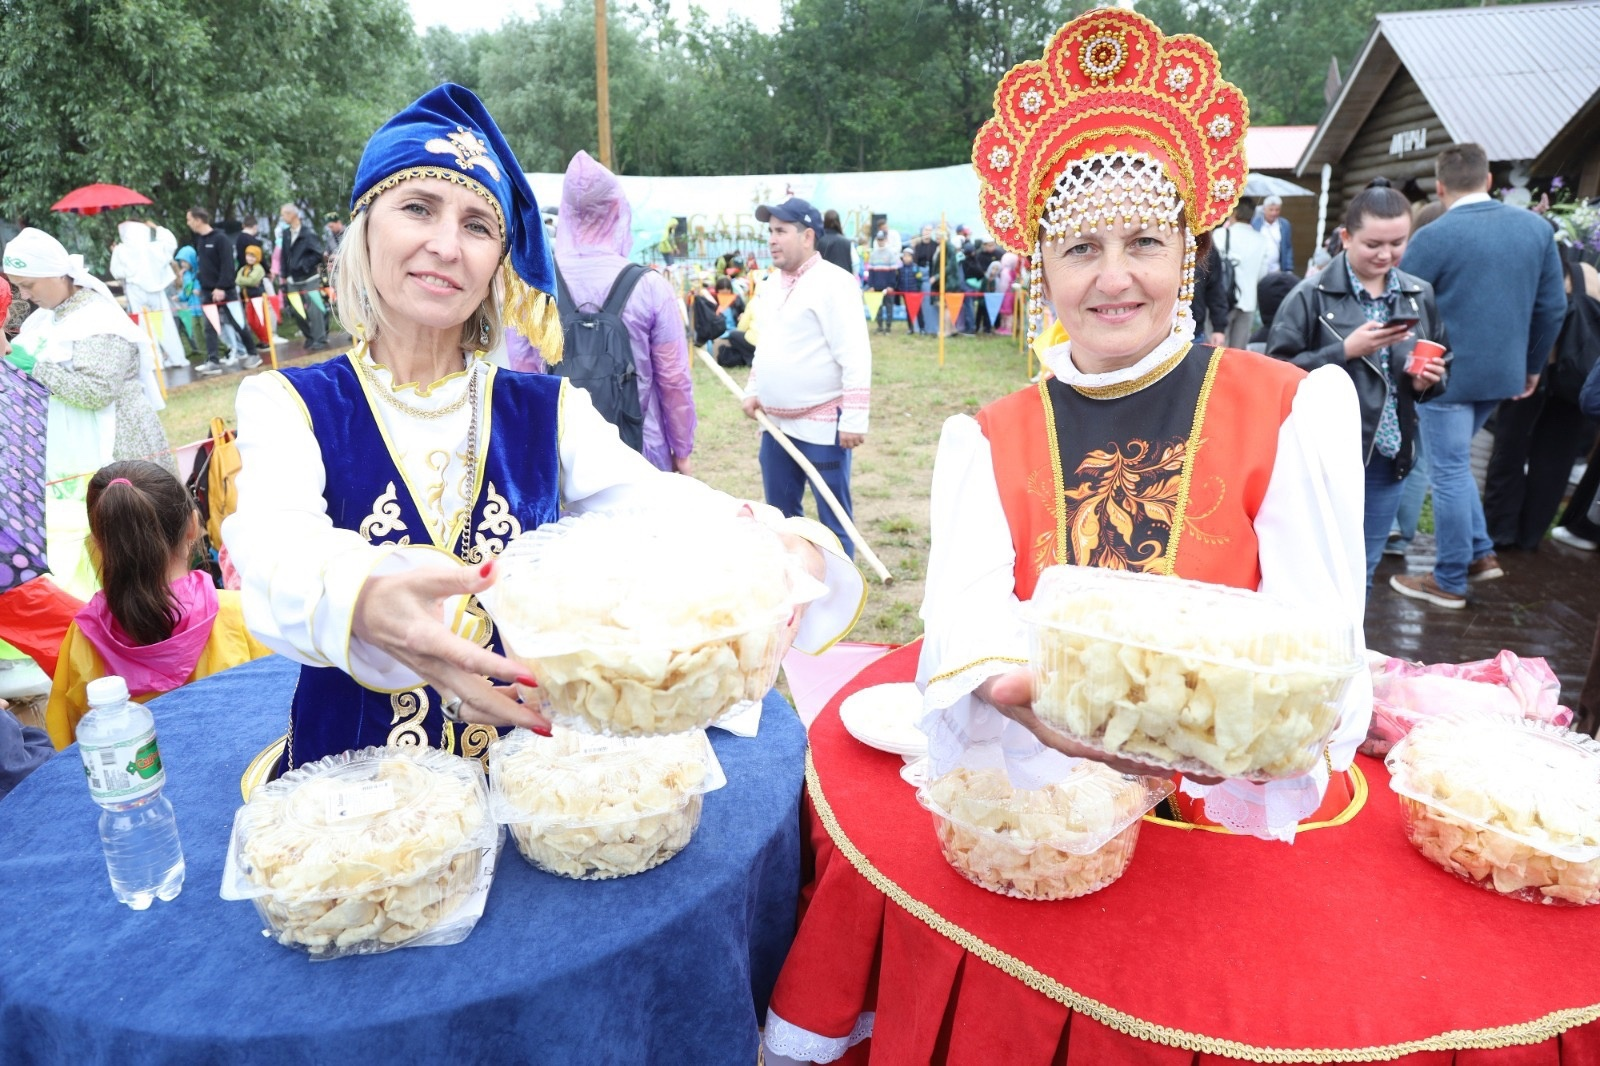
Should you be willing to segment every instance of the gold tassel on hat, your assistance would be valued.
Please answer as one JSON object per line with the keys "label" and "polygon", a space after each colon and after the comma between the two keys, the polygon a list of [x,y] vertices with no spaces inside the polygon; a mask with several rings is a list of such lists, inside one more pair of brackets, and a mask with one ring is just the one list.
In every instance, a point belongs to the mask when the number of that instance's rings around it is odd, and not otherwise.
{"label": "gold tassel on hat", "polygon": [[563,333],[554,296],[528,286],[513,270],[508,256],[502,263],[501,275],[504,297],[502,320],[505,325],[515,328],[524,338],[537,347],[546,366],[553,366],[561,361],[563,353]]}

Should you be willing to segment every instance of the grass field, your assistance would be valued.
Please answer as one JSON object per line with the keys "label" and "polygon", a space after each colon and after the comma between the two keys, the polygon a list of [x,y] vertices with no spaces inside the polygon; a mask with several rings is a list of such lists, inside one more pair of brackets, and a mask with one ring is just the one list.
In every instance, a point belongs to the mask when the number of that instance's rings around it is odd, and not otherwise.
{"label": "grass field", "polygon": [[[895,579],[892,585],[882,586],[863,564],[870,590],[867,607],[852,639],[900,644],[920,634],[919,608],[929,541],[927,500],[934,455],[942,422],[951,414],[973,413],[982,405],[1026,382],[1025,363],[1012,338],[953,338],[946,341],[945,366],[938,366],[938,341],[932,337],[905,335],[902,324],[892,336],[872,335],[874,362],[870,433],[853,460],[854,521]],[[712,486],[738,496],[759,499],[762,489],[757,461],[758,429],[744,417],[736,399],[696,359],[693,375],[699,421],[694,459],[694,474]],[[233,421],[233,396],[242,377],[232,374],[173,389],[162,417],[170,440],[177,446],[206,436],[213,416]],[[308,363],[318,357],[303,357],[293,362]],[[742,382],[745,371],[732,372]]]}

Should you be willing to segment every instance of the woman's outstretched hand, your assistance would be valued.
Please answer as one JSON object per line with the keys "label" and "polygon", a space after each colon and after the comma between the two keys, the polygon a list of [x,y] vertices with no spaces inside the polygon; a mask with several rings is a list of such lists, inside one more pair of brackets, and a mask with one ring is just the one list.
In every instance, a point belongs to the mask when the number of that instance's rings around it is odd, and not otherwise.
{"label": "woman's outstretched hand", "polygon": [[[1033,686],[1031,671],[1025,667],[989,678],[974,691],[974,695],[995,707],[1000,713],[1024,726],[1045,745],[1069,756],[1098,761],[1121,773],[1145,776],[1171,776],[1171,770],[1128,759],[1121,759],[1073,741],[1042,723],[1032,708]],[[1198,784],[1219,784],[1223,778],[1185,773],[1185,777]]]}
{"label": "woman's outstretched hand", "polygon": [[[446,699],[453,695],[461,699],[460,719],[465,722],[497,726],[519,726],[547,734],[549,721],[516,699],[510,683],[533,687],[527,669],[457,635],[442,622],[445,601],[454,596],[478,594],[494,584],[493,562],[480,568],[418,569],[368,579],[357,601],[353,623],[354,636],[416,673]],[[504,686],[494,686],[489,678],[509,683]]]}

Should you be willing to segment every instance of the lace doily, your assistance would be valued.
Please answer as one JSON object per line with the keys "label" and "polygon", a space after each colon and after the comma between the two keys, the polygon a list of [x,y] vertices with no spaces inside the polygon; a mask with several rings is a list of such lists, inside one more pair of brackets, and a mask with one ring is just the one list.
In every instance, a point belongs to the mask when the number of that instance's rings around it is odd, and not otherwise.
{"label": "lace doily", "polygon": [[838,1038],[828,1037],[813,1033],[786,1021],[769,1008],[763,1041],[768,1052],[803,1063],[829,1063],[837,1060],[851,1047],[870,1037],[873,1031],[875,1012],[865,1012],[859,1016],[855,1025],[847,1036]]}

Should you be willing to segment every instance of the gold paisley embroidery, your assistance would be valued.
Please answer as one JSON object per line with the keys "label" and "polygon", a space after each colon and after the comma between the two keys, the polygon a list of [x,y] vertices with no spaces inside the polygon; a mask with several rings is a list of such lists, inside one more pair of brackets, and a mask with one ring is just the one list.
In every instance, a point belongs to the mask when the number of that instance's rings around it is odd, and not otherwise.
{"label": "gold paisley embroidery", "polygon": [[477,757],[484,760],[487,769],[487,748],[499,737],[493,728],[480,724],[467,725],[463,732],[460,753],[463,757],[470,758]]}
{"label": "gold paisley embroidery", "polygon": [[430,452],[427,457],[427,464],[436,479],[429,483],[426,494],[426,502],[429,510],[430,524],[436,526],[442,533],[447,525],[444,502],[444,494],[446,486],[446,473],[451,457],[446,450],[437,449]]}
{"label": "gold paisley embroidery", "polygon": [[1174,521],[1186,448],[1182,439],[1158,445],[1136,439],[1089,452],[1074,472],[1079,482],[1063,492],[1071,562],[1081,565],[1147,572],[1158,571],[1165,563],[1167,535]]}
{"label": "gold paisley embroidery", "polygon": [[[402,518],[398,503],[395,482],[390,481],[385,491],[373,501],[371,513],[360,524],[359,533],[370,542],[374,541],[397,530],[404,530],[408,528]],[[400,542],[409,543],[409,535]]]}
{"label": "gold paisley embroidery", "polygon": [[390,697],[392,716],[390,725],[394,726],[385,742],[390,746],[428,746],[427,736],[422,723],[429,712],[429,701],[425,689],[419,688],[395,694]]}
{"label": "gold paisley embroidery", "polygon": [[[1227,543],[1231,538],[1225,535],[1212,534],[1199,524],[1221,509],[1226,492],[1226,485],[1220,477],[1212,476],[1206,479],[1204,486],[1206,491],[1215,493],[1214,497],[1206,508],[1198,514],[1190,513],[1186,515],[1185,531],[1204,544],[1215,546]],[[1196,506],[1198,501],[1191,500],[1191,507]]]}
{"label": "gold paisley embroidery", "polygon": [[[507,543],[522,532],[520,522],[511,512],[508,502],[496,490],[492,482],[486,482],[482,519],[475,528],[473,547],[468,552],[466,562],[473,564],[483,563],[491,555],[497,555],[504,550]],[[486,537],[485,532],[494,535]]]}

